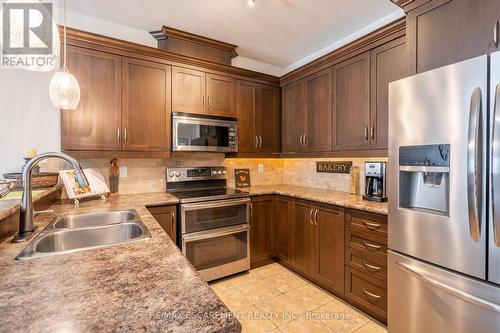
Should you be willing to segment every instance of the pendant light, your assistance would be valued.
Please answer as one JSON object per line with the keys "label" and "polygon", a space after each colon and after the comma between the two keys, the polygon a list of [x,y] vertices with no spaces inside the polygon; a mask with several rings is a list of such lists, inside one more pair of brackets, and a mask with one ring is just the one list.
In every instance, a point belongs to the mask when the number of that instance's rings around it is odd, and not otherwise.
{"label": "pendant light", "polygon": [[80,98],[80,88],[75,76],[70,73],[67,68],[67,53],[66,20],[66,0],[64,0],[64,22],[63,31],[64,45],[63,66],[59,71],[55,73],[50,82],[49,88],[50,98],[54,106],[57,108],[65,110],[75,110],[79,104]]}

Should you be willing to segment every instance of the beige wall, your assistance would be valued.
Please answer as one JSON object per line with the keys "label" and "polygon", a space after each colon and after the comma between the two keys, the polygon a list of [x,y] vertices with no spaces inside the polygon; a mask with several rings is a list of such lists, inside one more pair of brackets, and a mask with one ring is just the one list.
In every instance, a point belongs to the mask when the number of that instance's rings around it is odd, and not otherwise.
{"label": "beige wall", "polygon": [[[361,159],[363,158],[337,159],[328,158],[308,159],[291,158],[283,159],[262,159],[258,158],[252,159],[236,159],[232,158],[224,159],[224,154],[188,153],[184,153],[168,159],[128,159],[118,160],[119,165],[126,165],[128,173],[127,178],[121,177],[119,183],[119,193],[124,194],[154,192],[165,192],[166,172],[166,167],[195,166],[213,166],[224,165],[228,171],[228,185],[233,187],[235,182],[233,169],[244,168],[250,169],[251,185],[274,185],[283,184],[312,187],[337,191],[349,192],[350,176],[346,174],[316,173],[316,161],[352,161],[354,167],[360,167],[360,181],[359,192],[363,193],[364,183],[364,161],[388,161],[383,158]],[[94,159],[90,160],[79,160],[83,168],[97,168],[107,179],[109,163],[108,159]],[[52,163],[47,163],[41,170],[59,170],[58,160],[52,160]],[[260,163],[263,167],[263,172],[259,174],[258,170]]]}

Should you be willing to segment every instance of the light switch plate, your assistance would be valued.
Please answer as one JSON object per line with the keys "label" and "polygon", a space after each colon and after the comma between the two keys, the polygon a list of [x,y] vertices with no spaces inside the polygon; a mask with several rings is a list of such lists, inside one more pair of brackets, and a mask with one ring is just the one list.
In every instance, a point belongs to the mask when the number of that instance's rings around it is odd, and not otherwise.
{"label": "light switch plate", "polygon": [[264,171],[264,165],[262,164],[258,164],[258,173],[263,173]]}
{"label": "light switch plate", "polygon": [[119,174],[120,178],[126,178],[128,175],[128,169],[126,165],[120,165],[119,168]]}

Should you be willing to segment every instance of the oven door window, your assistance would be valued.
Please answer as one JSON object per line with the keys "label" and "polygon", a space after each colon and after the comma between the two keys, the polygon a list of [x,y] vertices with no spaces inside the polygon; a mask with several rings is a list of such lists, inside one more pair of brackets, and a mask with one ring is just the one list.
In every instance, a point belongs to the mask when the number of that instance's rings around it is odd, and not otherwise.
{"label": "oven door window", "polygon": [[243,231],[227,235],[211,237],[192,241],[184,240],[184,247],[185,255],[193,265],[199,271],[245,259],[248,257],[248,230]]}
{"label": "oven door window", "polygon": [[207,147],[222,147],[229,148],[229,127],[225,126],[209,125],[182,123],[177,123],[177,146],[184,146]]}
{"label": "oven door window", "polygon": [[209,205],[185,205],[185,209],[183,213],[182,220],[183,233],[189,233],[218,228],[247,223],[247,202],[234,205],[227,205],[212,207]]}

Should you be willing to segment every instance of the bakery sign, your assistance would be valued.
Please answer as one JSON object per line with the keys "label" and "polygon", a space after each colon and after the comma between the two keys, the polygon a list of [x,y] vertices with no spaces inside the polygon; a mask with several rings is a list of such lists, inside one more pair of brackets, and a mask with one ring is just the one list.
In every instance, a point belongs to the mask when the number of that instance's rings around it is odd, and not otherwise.
{"label": "bakery sign", "polygon": [[316,164],[316,172],[319,173],[337,173],[346,174],[350,173],[352,166],[352,161],[338,161],[334,162],[330,161],[317,161]]}

